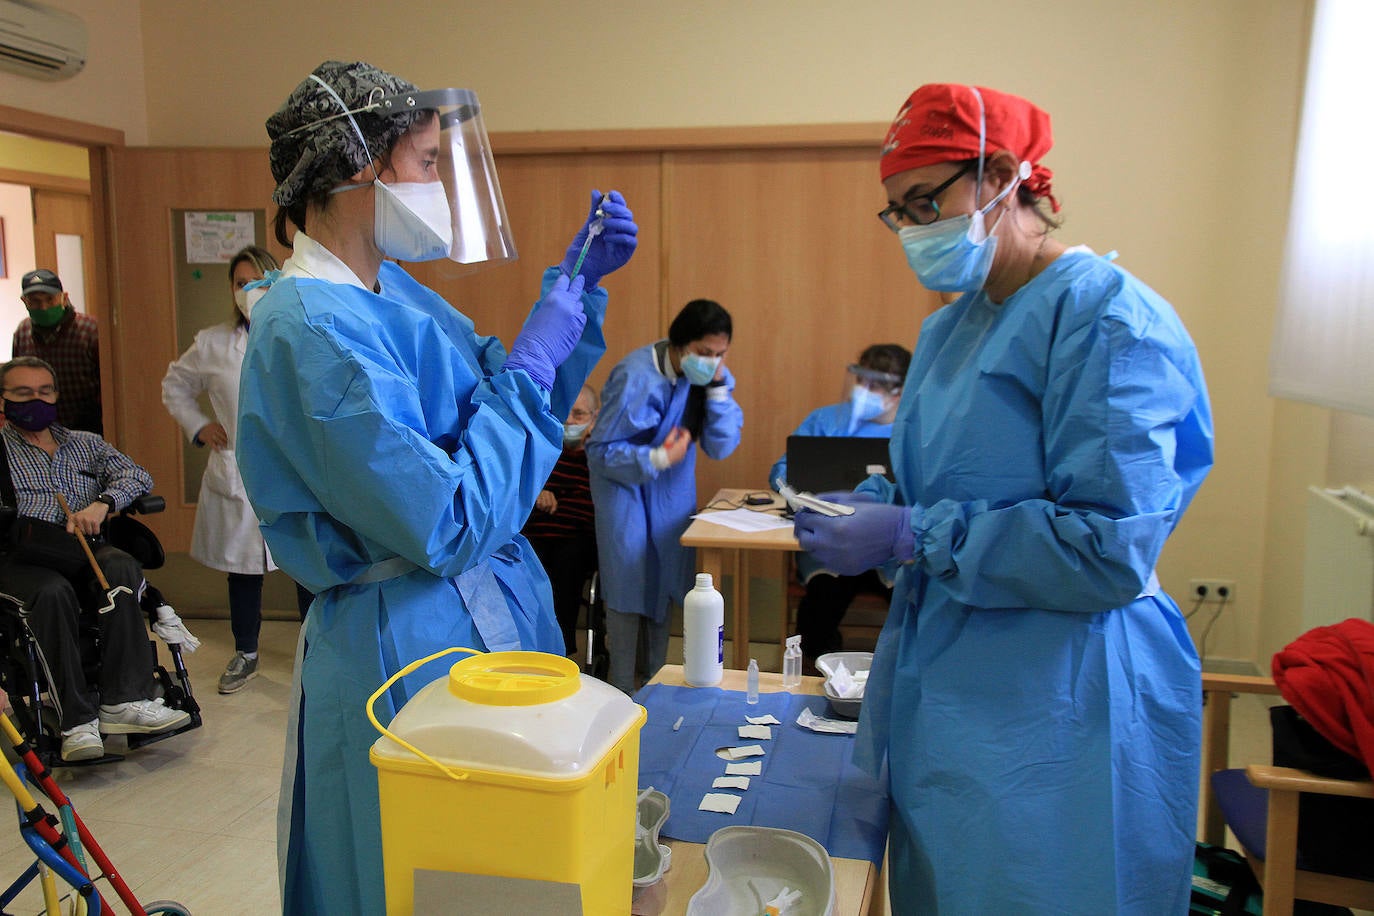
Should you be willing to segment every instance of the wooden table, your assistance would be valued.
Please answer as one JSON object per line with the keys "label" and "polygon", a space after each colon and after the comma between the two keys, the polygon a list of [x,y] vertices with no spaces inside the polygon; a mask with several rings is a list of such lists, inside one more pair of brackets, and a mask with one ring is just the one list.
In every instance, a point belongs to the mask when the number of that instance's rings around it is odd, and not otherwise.
{"label": "wooden table", "polygon": [[[672,849],[671,867],[653,893],[641,899],[654,905],[644,908],[646,912],[669,915],[685,913],[689,899],[706,882],[708,870],[704,858],[704,845],[665,838],[664,842]],[[832,857],[837,893],[837,916],[884,916],[889,912],[881,881],[886,879],[877,867],[868,861]],[[682,666],[669,665],[662,668],[649,683],[686,687]],[[747,685],[745,671],[727,669],[719,688],[743,691]],[[781,691],[781,673],[763,672],[760,676],[760,693]],[[816,695],[822,695],[822,679],[814,677],[803,677],[800,692]]]}
{"label": "wooden table", "polygon": [[[722,589],[731,618],[731,627],[728,636],[733,640],[733,657],[730,661],[730,667],[746,670],[749,659],[749,616],[747,606],[747,551],[758,550],[798,552],[800,548],[790,527],[761,532],[744,532],[709,522],[705,517],[693,520],[680,539],[681,545],[695,548],[697,552],[697,570],[712,574],[714,582],[719,589],[727,572],[733,577],[729,591]],[[741,503],[745,495],[770,491],[727,488],[718,491],[707,505],[718,510]],[[771,493],[774,508],[783,506],[782,498]],[[780,627],[780,634],[786,635],[786,619]],[[781,613],[787,614],[785,601]]]}

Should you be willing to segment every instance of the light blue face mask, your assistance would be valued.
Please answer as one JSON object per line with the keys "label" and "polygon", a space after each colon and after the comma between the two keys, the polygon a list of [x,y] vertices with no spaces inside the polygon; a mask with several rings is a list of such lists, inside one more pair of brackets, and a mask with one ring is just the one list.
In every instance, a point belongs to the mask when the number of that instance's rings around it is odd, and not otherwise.
{"label": "light blue face mask", "polygon": [[869,421],[877,417],[883,413],[886,406],[884,396],[861,385],[856,385],[852,388],[850,397],[851,413],[850,432],[854,431],[861,423]]}
{"label": "light blue face mask", "polygon": [[[973,292],[982,288],[990,272],[998,238],[985,231],[985,209],[929,224],[903,227],[898,234],[909,264],[923,286],[933,291],[946,292]],[[1005,196],[1005,191],[988,205],[989,210]]]}
{"label": "light blue face mask", "polygon": [[[1031,173],[1029,162],[1022,162],[1015,178],[984,207],[979,207],[970,213],[924,225],[905,226],[897,232],[909,264],[923,286],[937,292],[973,292],[981,289],[988,278],[997,246],[996,228],[1005,215],[1004,211],[990,230],[986,228],[985,216]],[[981,194],[986,136],[986,127],[981,95],[974,89],[980,108],[980,135],[976,192]]]}
{"label": "light blue face mask", "polygon": [[680,360],[682,374],[686,377],[691,384],[704,387],[714,379],[722,357],[709,357],[694,353],[685,353]]}
{"label": "light blue face mask", "polygon": [[587,428],[589,424],[575,424],[567,423],[564,427],[563,439],[565,446],[573,446],[580,442],[584,436]]}

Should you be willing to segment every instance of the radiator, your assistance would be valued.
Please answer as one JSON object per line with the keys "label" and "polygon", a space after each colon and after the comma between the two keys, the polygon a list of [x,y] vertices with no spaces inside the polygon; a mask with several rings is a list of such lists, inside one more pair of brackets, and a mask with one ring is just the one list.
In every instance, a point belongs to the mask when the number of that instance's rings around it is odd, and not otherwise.
{"label": "radiator", "polygon": [[1336,623],[1351,617],[1374,621],[1374,497],[1353,488],[1331,490],[1309,486],[1303,593],[1303,630]]}

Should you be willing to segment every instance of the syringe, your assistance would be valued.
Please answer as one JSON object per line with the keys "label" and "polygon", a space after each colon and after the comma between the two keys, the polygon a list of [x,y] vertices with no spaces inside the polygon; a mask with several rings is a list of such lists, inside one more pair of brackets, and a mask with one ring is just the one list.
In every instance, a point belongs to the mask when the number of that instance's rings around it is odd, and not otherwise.
{"label": "syringe", "polygon": [[582,264],[594,239],[602,232],[606,215],[603,197],[603,205],[598,205],[595,214],[596,218],[588,227],[587,237],[570,274],[570,280],[578,276]]}

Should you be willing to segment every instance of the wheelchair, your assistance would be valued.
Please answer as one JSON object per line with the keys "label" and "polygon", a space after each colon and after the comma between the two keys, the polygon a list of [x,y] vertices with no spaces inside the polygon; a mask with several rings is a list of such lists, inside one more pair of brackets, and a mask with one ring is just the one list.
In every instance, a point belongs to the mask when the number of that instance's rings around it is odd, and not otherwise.
{"label": "wheelchair", "polygon": [[[46,664],[37,640],[28,626],[28,611],[19,600],[5,593],[0,583],[0,688],[7,694],[20,732],[29,740],[42,762],[50,768],[105,763],[123,758],[109,753],[92,761],[63,762],[60,752],[62,737],[56,708],[45,697],[49,690]],[[149,637],[149,661],[156,684],[156,693],[167,706],[187,712],[190,720],[175,728],[152,734],[126,734],[128,749],[132,750],[202,726],[200,706],[194,697],[179,643],[168,646],[172,668],[171,672],[159,661],[157,638]],[[141,565],[144,573],[163,567],[166,555],[154,532],[131,516],[164,511],[165,498],[148,493],[107,521],[103,537],[107,543],[132,555]],[[80,647],[87,682],[97,682],[100,659],[99,637],[92,609],[83,606]],[[157,608],[165,603],[157,588],[148,582],[139,603],[151,624],[157,621]]]}

